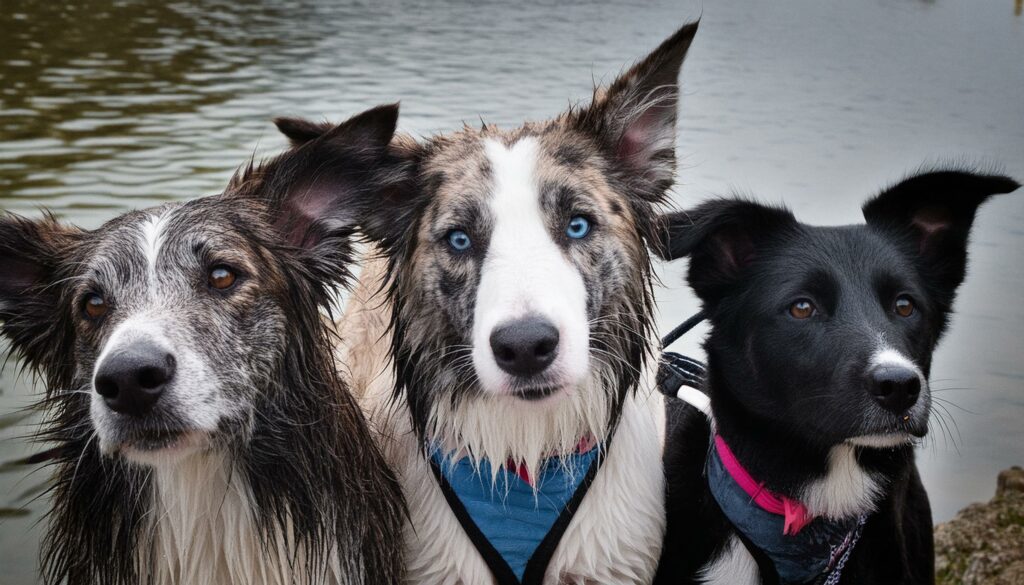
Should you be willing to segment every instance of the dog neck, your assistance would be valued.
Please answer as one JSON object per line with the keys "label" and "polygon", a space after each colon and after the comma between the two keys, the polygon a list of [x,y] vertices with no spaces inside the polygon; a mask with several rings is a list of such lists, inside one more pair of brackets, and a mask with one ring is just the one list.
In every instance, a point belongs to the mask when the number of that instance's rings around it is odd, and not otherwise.
{"label": "dog neck", "polygon": [[429,440],[443,446],[447,452],[457,455],[468,454],[475,459],[496,462],[514,461],[520,464],[529,476],[536,476],[543,462],[553,455],[561,455],[573,453],[583,437],[591,437],[599,443],[608,440],[615,412],[620,408],[613,404],[612,396],[603,384],[590,380],[552,404],[528,402],[512,396],[490,396],[478,395],[453,404],[443,399],[432,406],[428,427]]}
{"label": "dog neck", "polygon": [[[268,570],[272,564],[261,556],[261,548],[249,486],[242,473],[235,473],[228,458],[217,452],[196,453],[177,463],[154,466],[152,489],[152,571],[155,583],[202,582],[232,582],[244,577],[260,580],[267,578],[274,582],[276,570]],[[140,547],[141,554],[146,554],[148,547]]]}
{"label": "dog neck", "polygon": [[826,447],[816,446],[779,428],[770,427],[763,421],[745,415],[744,410],[726,397],[726,392],[712,390],[712,409],[716,413],[714,429],[727,443],[739,462],[755,479],[773,492],[799,503],[805,507],[810,518],[823,517],[835,520],[853,518],[874,512],[885,493],[888,476],[913,457],[910,446],[883,451],[842,443]]}

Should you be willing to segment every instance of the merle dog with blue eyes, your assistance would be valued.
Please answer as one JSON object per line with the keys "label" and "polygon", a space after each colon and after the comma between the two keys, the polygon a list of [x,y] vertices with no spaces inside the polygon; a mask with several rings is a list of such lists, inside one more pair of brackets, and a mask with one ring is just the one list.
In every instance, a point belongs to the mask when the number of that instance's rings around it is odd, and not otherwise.
{"label": "merle dog with blue eyes", "polygon": [[863,206],[866,225],[819,227],[799,223],[789,211],[744,200],[722,199],[708,202],[689,212],[668,215],[662,252],[669,260],[689,256],[688,282],[700,298],[712,327],[706,342],[710,417],[681,401],[670,400],[665,462],[668,481],[668,528],[657,582],[743,585],[761,583],[934,583],[931,510],[914,461],[914,444],[927,433],[931,400],[928,381],[933,352],[946,327],[956,292],[966,273],[968,236],[977,210],[991,195],[1014,191],[1018,184],[1007,177],[944,169],[913,176],[882,192]]}

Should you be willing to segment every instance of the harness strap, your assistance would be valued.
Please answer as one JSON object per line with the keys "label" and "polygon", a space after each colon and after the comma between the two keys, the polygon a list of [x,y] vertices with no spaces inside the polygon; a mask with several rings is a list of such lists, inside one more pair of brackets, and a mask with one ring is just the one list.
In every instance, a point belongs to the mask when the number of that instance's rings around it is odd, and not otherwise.
{"label": "harness strap", "polygon": [[540,543],[527,562],[521,582],[505,559],[487,538],[470,514],[433,457],[427,457],[434,476],[450,508],[466,534],[489,568],[498,585],[542,585],[547,568],[560,541],[593,482],[598,470],[607,454],[607,448],[610,443],[610,437],[604,444],[596,447],[598,451],[579,484]]}

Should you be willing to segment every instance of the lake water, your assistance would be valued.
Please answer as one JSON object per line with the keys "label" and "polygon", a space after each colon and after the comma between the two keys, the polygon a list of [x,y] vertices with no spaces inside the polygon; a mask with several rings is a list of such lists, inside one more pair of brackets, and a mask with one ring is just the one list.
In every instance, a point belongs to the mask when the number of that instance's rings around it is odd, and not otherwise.
{"label": "lake water", "polygon": [[[1024,179],[1024,22],[1020,0],[823,2],[819,0],[695,2],[402,3],[268,2],[90,2],[88,8],[61,7],[58,3],[5,0],[0,20],[0,208],[29,215],[46,205],[66,219],[91,228],[121,211],[220,191],[233,169],[254,152],[271,153],[285,146],[268,120],[277,114],[339,119],[372,105],[402,99],[402,129],[424,135],[483,120],[505,125],[552,116],[573,100],[586,99],[595,81],[606,81],[703,10],[702,26],[684,71],[676,202],[686,206],[713,195],[738,191],[789,205],[805,221],[836,224],[860,221],[859,206],[865,197],[924,163],[951,160],[993,165]],[[979,215],[971,248],[971,271],[957,301],[957,314],[935,360],[933,383],[954,421],[948,434],[937,423],[919,458],[938,522],[950,518],[962,505],[991,497],[999,469],[1024,462],[1024,255],[1024,191],[992,201]],[[25,515],[0,519],[0,585],[33,583],[42,503],[22,497],[43,479],[42,473],[0,472],[0,508],[25,506]],[[681,280],[682,264],[664,268],[660,320],[664,331],[698,306]],[[32,402],[31,381],[9,363],[0,381],[0,419]],[[22,437],[33,429],[23,423],[0,430],[0,462],[33,451]],[[678,346],[700,356],[698,329]]]}

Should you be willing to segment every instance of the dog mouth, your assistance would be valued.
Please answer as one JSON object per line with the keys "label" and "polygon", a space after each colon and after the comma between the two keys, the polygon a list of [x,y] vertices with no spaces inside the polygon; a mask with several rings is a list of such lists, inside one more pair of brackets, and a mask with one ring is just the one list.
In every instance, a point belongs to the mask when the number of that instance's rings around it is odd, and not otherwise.
{"label": "dog mouth", "polygon": [[559,392],[561,388],[557,386],[538,386],[540,387],[520,388],[513,390],[513,395],[525,401],[534,402],[543,400]]}
{"label": "dog mouth", "polygon": [[927,415],[922,413],[906,413],[872,426],[856,436],[850,438],[845,441],[853,445],[876,448],[893,448],[912,444],[923,438],[928,433]]}
{"label": "dog mouth", "polygon": [[208,433],[195,430],[181,428],[183,429],[136,430],[123,437],[117,443],[115,450],[130,457],[135,456],[143,457],[167,453],[190,451],[201,447],[208,442]]}

